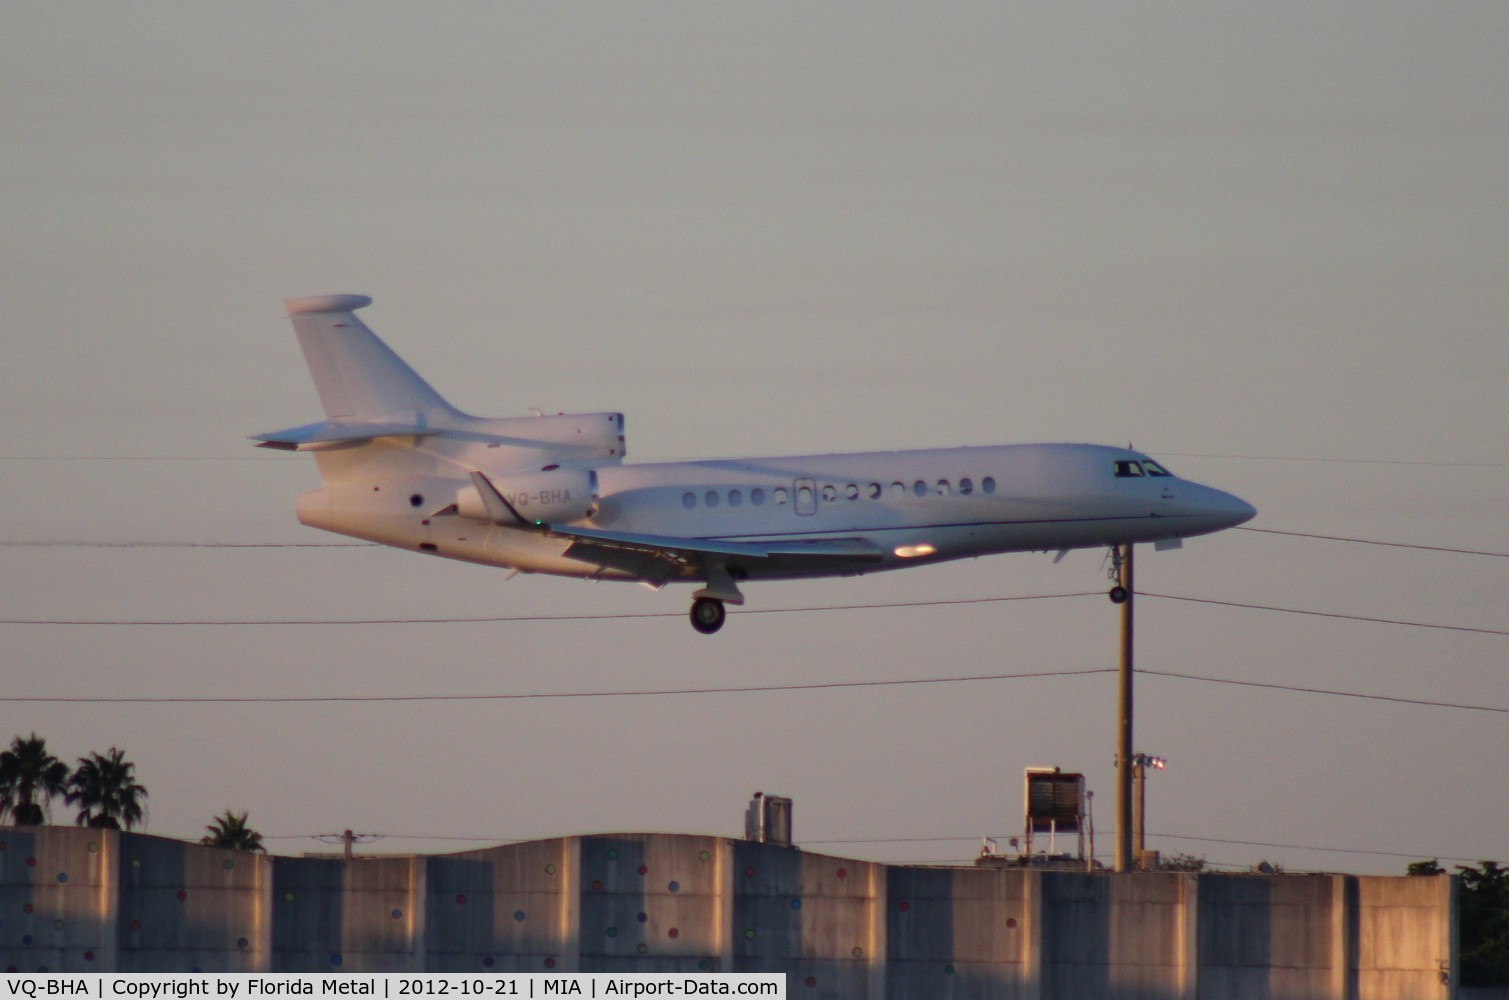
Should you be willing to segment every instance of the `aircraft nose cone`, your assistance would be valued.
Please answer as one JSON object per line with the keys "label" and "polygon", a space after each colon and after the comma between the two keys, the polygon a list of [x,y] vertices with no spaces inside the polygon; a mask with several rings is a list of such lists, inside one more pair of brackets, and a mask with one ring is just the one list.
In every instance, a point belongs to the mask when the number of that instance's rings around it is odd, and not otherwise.
{"label": "aircraft nose cone", "polygon": [[1244,523],[1255,517],[1257,512],[1253,505],[1231,494],[1212,489],[1213,498],[1211,503],[1212,513],[1224,521],[1224,527],[1233,527]]}

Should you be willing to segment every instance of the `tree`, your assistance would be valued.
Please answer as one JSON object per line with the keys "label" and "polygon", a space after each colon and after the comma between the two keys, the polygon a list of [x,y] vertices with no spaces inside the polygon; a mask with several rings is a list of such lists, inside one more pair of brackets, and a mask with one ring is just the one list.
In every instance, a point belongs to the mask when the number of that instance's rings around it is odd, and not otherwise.
{"label": "tree", "polygon": [[123,752],[112,747],[108,755],[93,754],[81,759],[68,783],[67,802],[80,806],[76,821],[77,825],[98,828],[129,830],[143,819],[147,790],[135,781],[134,764],[124,759]]}
{"label": "tree", "polygon": [[32,733],[29,738],[15,737],[9,750],[0,754],[0,822],[9,815],[17,826],[41,826],[49,815],[48,804],[53,796],[64,795],[66,800],[69,774],[67,766],[46,751],[45,740]]}
{"label": "tree", "polygon": [[1412,862],[1407,866],[1406,874],[1410,876],[1432,876],[1445,874],[1446,870],[1439,865],[1438,859],[1433,858],[1429,860]]}
{"label": "tree", "polygon": [[1492,861],[1483,861],[1477,866],[1457,866],[1462,881],[1459,900],[1461,985],[1475,987],[1509,987],[1509,870]]}
{"label": "tree", "polygon": [[1207,863],[1204,857],[1178,852],[1162,857],[1159,866],[1159,870],[1166,871],[1196,873],[1206,871]]}
{"label": "tree", "polygon": [[200,844],[245,851],[264,851],[261,834],[247,826],[248,813],[244,811],[238,815],[228,810],[223,815],[215,817],[212,823],[206,827],[208,833],[201,839]]}

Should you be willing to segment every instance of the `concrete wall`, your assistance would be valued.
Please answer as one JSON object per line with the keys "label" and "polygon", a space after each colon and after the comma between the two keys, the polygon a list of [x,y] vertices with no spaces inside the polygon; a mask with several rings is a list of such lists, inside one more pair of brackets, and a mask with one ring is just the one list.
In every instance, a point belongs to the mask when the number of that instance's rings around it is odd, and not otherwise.
{"label": "concrete wall", "polygon": [[1452,877],[1416,878],[1148,873],[1121,875],[1003,869],[890,866],[723,838],[658,834],[571,837],[442,856],[341,860],[264,857],[134,834],[54,827],[0,830],[0,971],[598,972],[773,971],[788,973],[789,995],[804,1000],[1097,1000],[1431,1000],[1453,996],[1456,882]]}

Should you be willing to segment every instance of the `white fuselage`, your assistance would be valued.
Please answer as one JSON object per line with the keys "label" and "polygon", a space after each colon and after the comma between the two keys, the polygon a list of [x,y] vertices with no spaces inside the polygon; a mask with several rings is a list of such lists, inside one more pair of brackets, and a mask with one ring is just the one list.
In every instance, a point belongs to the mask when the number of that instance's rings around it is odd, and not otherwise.
{"label": "white fuselage", "polygon": [[[861,540],[879,550],[878,558],[799,565],[790,560],[740,564],[743,579],[772,579],[851,574],[1002,552],[1067,549],[1175,539],[1219,530],[1252,517],[1252,507],[1229,494],[1169,475],[1124,474],[1132,462],[1140,472],[1147,457],[1127,449],[1077,444],[1018,445],[826,455],[591,466],[596,488],[589,515],[569,523],[612,532],[734,542]],[[459,456],[452,447],[428,448],[423,439],[383,439],[358,448],[315,452],[327,486],[301,497],[298,517],[309,525],[393,546],[529,572],[609,579],[700,579],[694,567],[668,577],[662,567],[602,566],[565,555],[573,540],[476,519],[434,513],[468,487],[463,468],[474,465],[487,471],[485,449]]]}

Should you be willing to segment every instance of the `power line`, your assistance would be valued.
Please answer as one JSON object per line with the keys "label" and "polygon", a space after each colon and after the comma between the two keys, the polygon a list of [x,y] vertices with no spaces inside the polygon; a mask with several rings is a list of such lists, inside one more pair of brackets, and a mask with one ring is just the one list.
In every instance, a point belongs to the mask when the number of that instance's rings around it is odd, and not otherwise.
{"label": "power line", "polygon": [[306,704],[351,703],[450,702],[583,699],[621,697],[657,697],[677,695],[707,695],[886,687],[1083,676],[1115,672],[1110,668],[948,677],[744,686],[670,689],[632,689],[603,691],[433,695],[238,696],[169,696],[165,697],[101,696],[0,696],[0,703],[127,704]]}
{"label": "power line", "polygon": [[1398,619],[1355,615],[1201,598],[1139,591],[1137,596],[1211,605],[1275,612],[1325,618],[1414,627],[1419,628],[1497,635],[1509,635],[1509,630],[1493,629],[1477,627],[1447,625]]}
{"label": "power line", "polygon": [[1509,553],[1480,550],[1473,550],[1416,544],[1391,542],[1351,537],[1287,531],[1239,526],[1234,530],[1284,536],[1346,542],[1379,546],[1458,554],[1478,555],[1505,558],[1509,558]]}
{"label": "power line", "polygon": [[1300,462],[1332,464],[1357,464],[1374,465],[1477,468],[1509,468],[1509,463],[1497,462],[1438,461],[1393,459],[1372,459],[1329,457],[1195,453],[1158,452],[1167,457],[1192,457],[1251,461]]}
{"label": "power line", "polygon": [[[1075,670],[863,681],[847,681],[699,688],[614,690],[579,692],[545,692],[490,694],[413,695],[249,696],[0,696],[0,703],[124,704],[329,704],[535,700],[761,693],[983,682],[1009,680],[1084,676],[1116,672],[1113,667]],[[1509,714],[1509,708],[1418,699],[1223,678],[1159,670],[1138,669],[1139,674],[1194,681],[1439,708]]]}
{"label": "power line", "polygon": [[362,542],[259,543],[168,542],[143,541],[127,542],[117,542],[74,540],[38,541],[0,541],[0,548],[107,548],[132,549],[138,548],[181,549],[264,549],[303,548],[380,547],[376,543]]}
{"label": "power line", "polygon": [[[616,620],[685,617],[682,612],[638,612],[601,614],[358,619],[267,619],[179,620],[157,619],[104,620],[62,619],[0,619],[0,625],[180,627],[187,626],[289,626],[297,625],[334,626],[405,624],[455,624]],[[745,609],[733,613],[741,615],[758,615],[984,604],[1099,596],[1099,592],[1072,592],[1074,593],[973,598],[768,609]]]}
{"label": "power line", "polygon": [[1289,692],[1361,699],[1460,710],[1478,711],[1503,714],[1509,714],[1509,707],[1502,707],[1456,703],[1306,687],[1205,676],[1169,671],[1138,669],[1137,674],[1229,685],[1287,691]]}
{"label": "power line", "polygon": [[1381,856],[1417,859],[1426,859],[1434,857],[1438,861],[1459,861],[1469,863],[1483,859],[1474,859],[1433,855],[1429,853],[1413,853],[1390,851],[1371,850],[1359,848],[1342,848],[1218,838],[1178,834],[1148,832],[1147,837],[1159,837],[1170,839],[1235,845],[1349,854]]}

